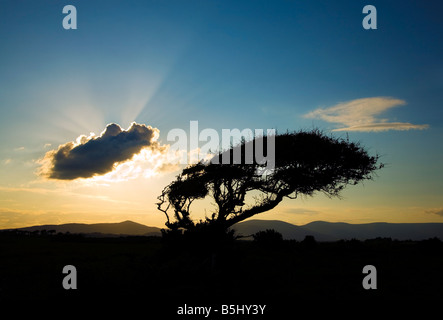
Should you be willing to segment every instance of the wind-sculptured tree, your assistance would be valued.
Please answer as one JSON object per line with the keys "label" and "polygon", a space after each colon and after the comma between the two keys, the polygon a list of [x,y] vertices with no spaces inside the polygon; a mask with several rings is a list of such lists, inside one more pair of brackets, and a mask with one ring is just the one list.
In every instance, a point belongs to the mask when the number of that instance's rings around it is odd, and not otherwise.
{"label": "wind-sculptured tree", "polygon": [[[255,215],[273,209],[286,198],[295,199],[300,195],[312,196],[316,192],[322,192],[330,197],[339,197],[342,189],[348,184],[354,185],[366,179],[372,179],[375,170],[382,168],[383,164],[378,164],[379,156],[371,156],[360,144],[344,139],[328,136],[318,130],[302,131],[273,135],[273,140],[275,151],[273,167],[269,170],[269,164],[258,161],[245,161],[253,149],[268,144],[269,137],[258,137],[248,142],[244,141],[238,145],[215,156],[212,161],[196,163],[187,167],[177,176],[175,181],[166,186],[159,197],[158,209],[166,215],[167,220],[166,225],[170,231],[184,230],[186,232],[202,233],[217,238],[223,237],[231,226]],[[216,207],[210,216],[206,216],[205,220],[194,221],[191,216],[191,206],[195,200],[211,197]],[[242,162],[235,163],[233,155],[240,150]],[[230,164],[220,161],[227,153],[230,158]]]}

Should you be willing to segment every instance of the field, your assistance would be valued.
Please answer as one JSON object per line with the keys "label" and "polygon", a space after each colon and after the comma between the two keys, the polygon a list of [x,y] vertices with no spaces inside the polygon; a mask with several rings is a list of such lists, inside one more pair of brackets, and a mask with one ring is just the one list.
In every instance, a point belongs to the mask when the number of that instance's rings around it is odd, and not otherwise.
{"label": "field", "polygon": [[[267,314],[291,308],[287,301],[300,305],[302,301],[326,301],[366,303],[393,301],[443,300],[441,286],[443,282],[443,244],[437,239],[422,241],[394,241],[390,239],[357,240],[319,243],[288,241],[261,243],[250,241],[233,241],[213,251],[206,244],[166,243],[159,237],[91,238],[69,235],[26,236],[3,232],[0,236],[0,301],[55,301],[64,302],[117,301],[122,304],[139,302],[170,315],[176,314],[179,306],[188,306],[234,304],[267,304]],[[377,289],[365,290],[361,284],[365,276],[362,272],[364,265],[374,265],[377,271]],[[61,283],[67,275],[62,273],[64,265],[74,265],[77,271],[77,289],[65,290]]]}

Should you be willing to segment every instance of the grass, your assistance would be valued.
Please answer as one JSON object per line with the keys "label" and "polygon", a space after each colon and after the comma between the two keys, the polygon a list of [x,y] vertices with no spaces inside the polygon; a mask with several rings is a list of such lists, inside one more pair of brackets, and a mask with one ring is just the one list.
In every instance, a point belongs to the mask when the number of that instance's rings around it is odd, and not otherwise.
{"label": "grass", "polygon": [[[315,243],[308,245],[302,242],[286,241],[275,243],[258,243],[250,241],[235,241],[220,248],[215,254],[216,264],[212,261],[214,251],[204,245],[166,244],[158,237],[100,238],[85,238],[77,236],[28,236],[2,233],[0,237],[0,301],[88,301],[92,300],[115,301],[149,301],[153,305],[169,304],[171,313],[180,304],[190,303],[227,304],[234,302],[271,305],[276,301],[300,301],[305,300],[344,301],[439,300],[443,299],[443,273],[443,244],[437,239],[416,242],[385,239],[376,239],[362,242],[354,240],[329,243]],[[66,290],[62,288],[63,268],[67,264],[77,267],[78,290]],[[369,263],[377,268],[377,290],[364,290],[362,286],[362,269]]]}

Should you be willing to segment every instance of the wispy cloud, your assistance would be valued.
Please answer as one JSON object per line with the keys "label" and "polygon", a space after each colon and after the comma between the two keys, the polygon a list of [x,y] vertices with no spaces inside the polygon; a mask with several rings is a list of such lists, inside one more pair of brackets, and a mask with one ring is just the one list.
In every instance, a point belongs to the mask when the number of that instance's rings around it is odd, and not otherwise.
{"label": "wispy cloud", "polygon": [[30,193],[42,195],[53,195],[70,197],[70,198],[89,199],[97,200],[114,203],[123,204],[132,204],[132,202],[115,199],[108,196],[91,194],[81,193],[65,188],[61,188],[53,189],[41,187],[42,188],[18,187],[4,187],[0,186],[0,192],[11,193]]}
{"label": "wispy cloud", "polygon": [[320,119],[332,123],[336,123],[341,126],[332,131],[350,131],[375,132],[393,130],[421,130],[426,129],[430,126],[426,124],[414,124],[407,122],[390,122],[389,119],[378,117],[384,112],[392,108],[407,104],[404,100],[387,97],[374,97],[358,99],[341,103],[328,108],[320,108],[308,113],[304,115],[305,118]]}
{"label": "wispy cloud", "polygon": [[287,209],[283,210],[284,212],[285,213],[292,214],[309,215],[316,215],[320,213],[319,211],[303,208],[286,208]]}
{"label": "wispy cloud", "polygon": [[426,210],[425,213],[430,214],[434,214],[440,216],[442,216],[443,218],[443,208],[436,208],[434,209]]}

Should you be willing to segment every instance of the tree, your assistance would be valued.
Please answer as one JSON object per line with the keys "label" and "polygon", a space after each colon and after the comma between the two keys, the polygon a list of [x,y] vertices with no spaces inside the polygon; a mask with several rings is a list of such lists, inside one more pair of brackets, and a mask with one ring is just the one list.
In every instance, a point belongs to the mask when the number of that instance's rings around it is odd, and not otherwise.
{"label": "tree", "polygon": [[[340,193],[347,184],[355,185],[366,179],[372,179],[375,170],[382,168],[383,164],[378,164],[379,156],[372,156],[358,143],[351,142],[347,139],[335,138],[317,130],[308,131],[290,132],[269,137],[257,137],[250,141],[243,141],[238,145],[215,155],[213,159],[221,160],[227,153],[232,161],[236,152],[240,151],[242,161],[224,165],[222,161],[199,162],[185,168],[162,192],[158,199],[157,208],[167,216],[166,226],[171,230],[199,231],[211,229],[211,233],[225,233],[232,225],[258,214],[273,209],[286,198],[295,199],[300,195],[312,196],[316,192],[322,192],[330,197],[340,197]],[[251,151],[262,145],[266,146],[272,141],[275,152],[273,168],[269,170],[269,164],[254,160],[251,164],[245,161]],[[191,206],[195,201],[209,197],[214,201],[215,209],[210,216],[196,222],[191,217]],[[252,201],[246,201],[246,197],[252,195]]]}
{"label": "tree", "polygon": [[254,241],[263,244],[277,244],[282,242],[283,238],[282,234],[277,231],[273,229],[267,229],[264,231],[259,231],[252,235]]}

